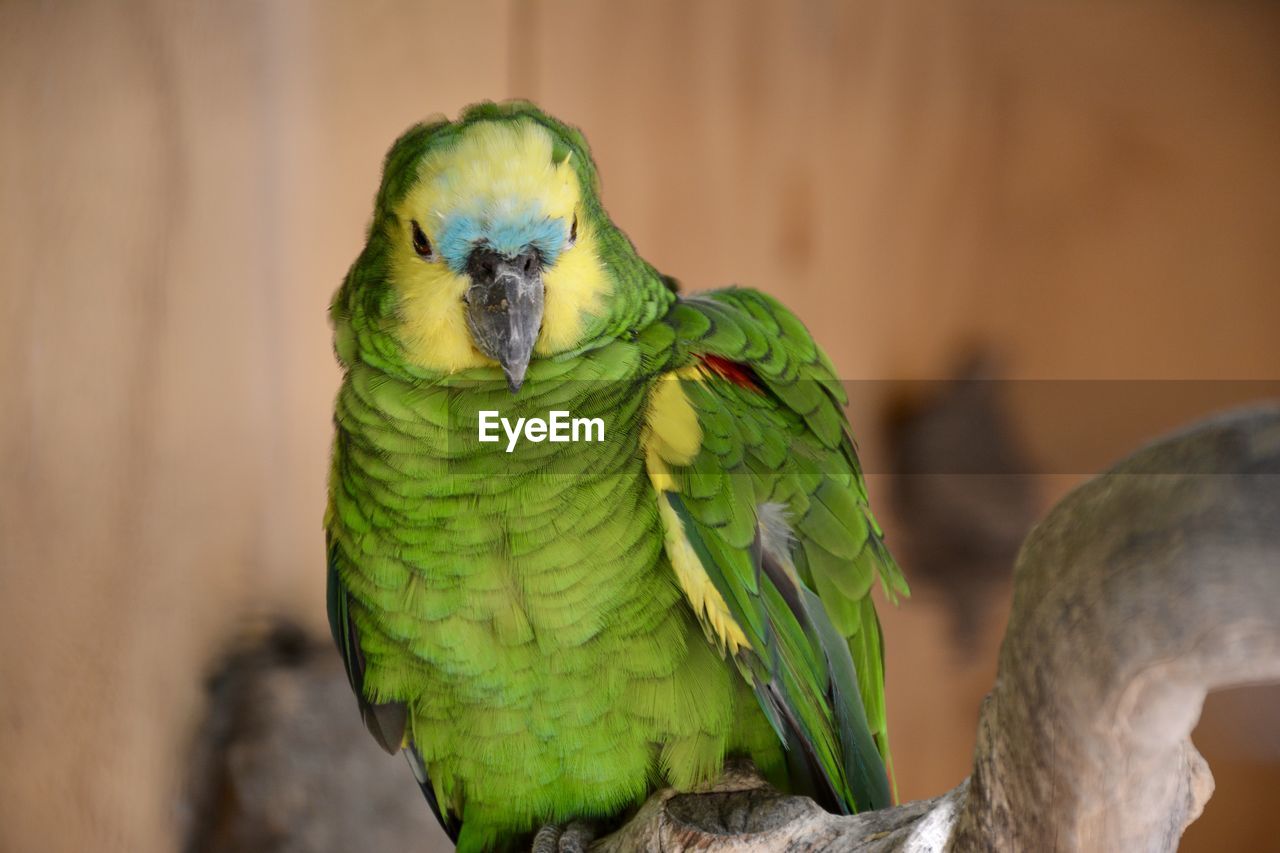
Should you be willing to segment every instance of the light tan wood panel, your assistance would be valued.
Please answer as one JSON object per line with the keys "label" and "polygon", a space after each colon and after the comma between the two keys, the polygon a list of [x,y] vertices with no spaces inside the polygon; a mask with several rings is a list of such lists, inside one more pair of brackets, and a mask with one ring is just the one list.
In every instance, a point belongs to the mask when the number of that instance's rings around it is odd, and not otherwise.
{"label": "light tan wood panel", "polygon": [[[1,57],[4,268],[0,299],[9,332],[0,337],[3,471],[0,483],[0,683],[0,753],[0,849],[169,851],[178,845],[181,776],[209,662],[226,641],[260,614],[283,610],[319,628],[324,619],[321,516],[334,371],[325,314],[327,302],[361,243],[383,154],[396,134],[421,117],[497,93],[506,82],[505,4],[381,3],[324,7],[301,3],[5,5]],[[490,31],[496,47],[477,63],[473,43],[448,34]]]}

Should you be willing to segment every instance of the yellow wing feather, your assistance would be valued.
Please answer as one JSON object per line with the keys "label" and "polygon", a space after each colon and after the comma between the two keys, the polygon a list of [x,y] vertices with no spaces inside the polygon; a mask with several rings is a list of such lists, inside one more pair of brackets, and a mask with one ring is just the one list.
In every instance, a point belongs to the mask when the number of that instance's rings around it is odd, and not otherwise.
{"label": "yellow wing feather", "polygon": [[[678,492],[679,488],[670,471],[671,465],[684,466],[691,463],[701,449],[702,431],[696,414],[681,385],[681,379],[702,379],[701,371],[695,366],[661,376],[650,396],[643,444],[649,478],[657,492]],[[732,615],[722,595],[712,582],[685,534],[682,523],[668,502],[660,497],[658,504],[663,525],[666,550],[680,587],[713,641],[726,653],[732,655],[750,644]]]}

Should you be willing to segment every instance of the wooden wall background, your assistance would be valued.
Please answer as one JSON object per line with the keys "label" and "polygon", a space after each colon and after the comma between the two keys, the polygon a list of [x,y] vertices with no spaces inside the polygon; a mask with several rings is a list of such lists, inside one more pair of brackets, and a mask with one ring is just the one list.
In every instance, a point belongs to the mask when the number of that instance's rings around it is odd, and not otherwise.
{"label": "wooden wall background", "polygon": [[[955,353],[977,340],[997,347],[1013,376],[1028,378],[1277,378],[1280,346],[1280,10],[1275,4],[930,2],[656,2],[613,4],[551,0],[303,2],[7,2],[0,3],[0,734],[0,850],[175,850],[183,763],[211,662],[232,638],[280,612],[323,632],[321,518],[334,370],[325,318],[326,302],[360,245],[384,148],[411,121],[486,97],[531,96],[586,130],[601,164],[609,207],[650,259],[696,288],[733,281],[761,286],[792,304],[852,380],[946,376]],[[903,796],[934,795],[963,777],[1001,626],[992,623],[978,662],[956,662],[937,602],[925,592],[887,619],[892,724]],[[1241,728],[1265,698],[1259,693],[1221,699],[1201,729],[1220,789],[1185,847],[1228,830],[1243,850],[1275,845],[1279,749],[1273,724]],[[1194,401],[1125,428],[1142,435],[1199,411]],[[880,454],[873,396],[859,420],[866,453]],[[1133,445],[1127,433],[1094,437],[1111,453]],[[1052,444],[1055,423],[1038,423],[1031,439]]]}

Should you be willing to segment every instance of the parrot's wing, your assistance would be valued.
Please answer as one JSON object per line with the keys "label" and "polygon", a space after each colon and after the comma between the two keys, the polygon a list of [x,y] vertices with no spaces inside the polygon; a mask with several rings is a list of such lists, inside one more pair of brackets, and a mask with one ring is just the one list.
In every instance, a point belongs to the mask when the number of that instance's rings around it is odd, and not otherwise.
{"label": "parrot's wing", "polygon": [[356,697],[364,723],[379,745],[390,754],[403,749],[415,777],[429,805],[446,832],[456,843],[461,823],[442,810],[421,758],[411,743],[406,743],[407,708],[400,702],[374,703],[364,693],[364,657],[360,648],[358,629],[351,613],[352,600],[340,574],[334,550],[331,546],[328,560],[327,605],[330,627],[336,645],[341,655],[349,682]]}
{"label": "parrot's wing", "polygon": [[891,598],[907,588],[869,511],[865,488],[843,408],[844,395],[830,364],[800,323],[774,300],[752,291],[732,290],[684,300],[668,314],[684,364],[656,384],[650,403],[644,453],[665,526],[668,553],[679,581],[712,640],[732,654],[793,760],[802,755],[819,798],[840,811],[865,810],[890,804],[880,628],[869,593],[877,576]]}

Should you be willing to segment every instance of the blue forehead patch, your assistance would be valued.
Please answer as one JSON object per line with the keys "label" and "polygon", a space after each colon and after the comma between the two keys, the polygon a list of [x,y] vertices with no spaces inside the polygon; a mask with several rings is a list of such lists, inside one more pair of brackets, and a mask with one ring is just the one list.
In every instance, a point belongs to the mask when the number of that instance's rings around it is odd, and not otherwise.
{"label": "blue forehead patch", "polygon": [[514,256],[531,247],[539,251],[546,266],[553,265],[564,248],[570,225],[563,220],[546,216],[537,208],[530,207],[514,212],[469,214],[456,212],[446,219],[438,235],[437,246],[440,256],[455,273],[464,274],[469,254],[478,245],[483,244],[504,255]]}

